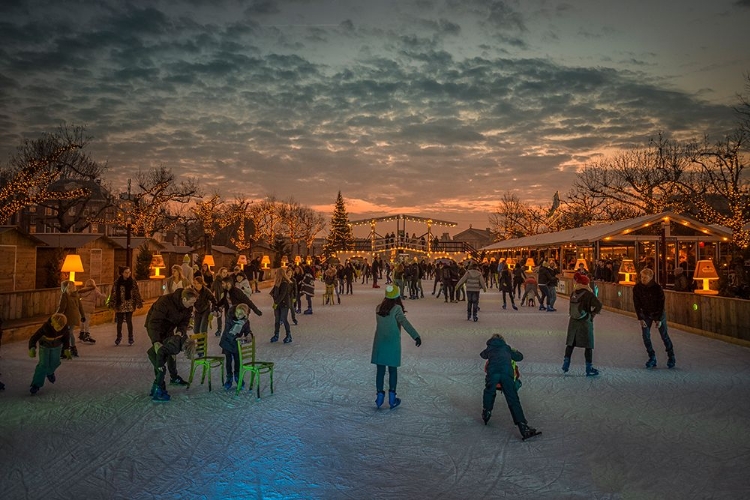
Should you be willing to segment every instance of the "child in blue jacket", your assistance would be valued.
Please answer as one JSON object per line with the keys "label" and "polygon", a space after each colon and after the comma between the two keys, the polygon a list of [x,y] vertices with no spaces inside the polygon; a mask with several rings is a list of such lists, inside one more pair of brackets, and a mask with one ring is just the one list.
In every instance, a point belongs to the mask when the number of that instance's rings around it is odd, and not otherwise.
{"label": "child in blue jacket", "polygon": [[45,378],[52,383],[56,382],[55,370],[61,365],[61,351],[64,358],[71,359],[70,340],[70,335],[67,325],[67,317],[61,313],[55,313],[29,338],[29,356],[33,358],[37,357],[37,343],[39,347],[39,360],[35,370],[30,389],[32,395],[36,394],[43,385]]}
{"label": "child in blue jacket", "polygon": [[542,433],[528,425],[524,415],[514,379],[514,369],[512,361],[521,361],[523,357],[522,353],[510,347],[500,334],[494,334],[486,343],[487,347],[479,354],[482,358],[488,360],[486,368],[485,386],[483,394],[483,405],[482,418],[486,426],[494,406],[498,382],[502,386],[505,397],[514,422],[519,428],[523,441],[529,438]]}

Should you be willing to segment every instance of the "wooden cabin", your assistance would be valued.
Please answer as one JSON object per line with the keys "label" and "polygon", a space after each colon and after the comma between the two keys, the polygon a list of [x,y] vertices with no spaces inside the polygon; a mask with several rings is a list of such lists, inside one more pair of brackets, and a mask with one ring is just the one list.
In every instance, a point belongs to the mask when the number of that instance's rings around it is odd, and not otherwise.
{"label": "wooden cabin", "polygon": [[6,292],[24,290],[33,290],[36,286],[37,262],[37,248],[46,244],[34,235],[24,233],[14,226],[0,226],[0,291]]}

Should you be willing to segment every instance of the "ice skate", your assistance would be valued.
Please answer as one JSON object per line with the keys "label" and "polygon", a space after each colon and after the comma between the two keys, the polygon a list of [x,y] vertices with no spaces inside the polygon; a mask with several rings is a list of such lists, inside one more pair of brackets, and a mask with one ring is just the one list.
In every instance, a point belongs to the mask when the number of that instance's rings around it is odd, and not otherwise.
{"label": "ice skate", "polygon": [[486,426],[491,417],[491,411],[487,409],[483,409],[482,412],[482,420]]}
{"label": "ice skate", "polygon": [[283,339],[283,343],[286,344],[292,343],[292,339],[291,335],[288,335]]}
{"label": "ice skate", "polygon": [[376,397],[376,401],[375,401],[377,409],[378,408],[380,408],[384,402],[385,396],[385,392],[383,391],[378,391]]}
{"label": "ice skate", "polygon": [[675,357],[673,352],[668,352],[668,357],[667,366],[670,370],[671,369],[675,367],[676,363]]}
{"label": "ice skate", "polygon": [[519,430],[521,434],[523,441],[538,435],[542,434],[542,432],[535,429],[529,426],[525,423],[520,423],[522,424],[518,424]]}
{"label": "ice skate", "polygon": [[170,379],[170,385],[182,386],[186,386],[189,384],[179,375],[175,377]]}
{"label": "ice skate", "polygon": [[650,355],[649,358],[645,364],[646,369],[647,368],[655,368],[657,365],[657,361],[655,355]]}
{"label": "ice skate", "polygon": [[593,367],[591,363],[587,363],[586,366],[586,376],[597,376],[599,375],[599,371],[595,368]]}
{"label": "ice skate", "polygon": [[271,343],[274,343],[278,341],[279,340],[279,336],[278,334],[274,334],[272,338],[270,340]]}
{"label": "ice skate", "polygon": [[401,401],[400,398],[396,398],[396,392],[394,391],[389,391],[389,401],[390,409],[393,409],[400,405]]}
{"label": "ice skate", "polygon": [[32,384],[30,387],[30,391],[31,395],[35,395],[39,390],[40,388],[37,386]]}
{"label": "ice skate", "polygon": [[564,357],[564,361],[562,367],[562,371],[566,373],[569,371],[569,370],[571,359],[570,357]]}
{"label": "ice skate", "polygon": [[171,396],[169,395],[167,391],[157,387],[157,388],[152,398],[152,401],[157,402],[167,402],[171,400]]}
{"label": "ice skate", "polygon": [[54,373],[50,373],[52,374],[47,375],[47,377],[46,377],[49,382],[54,384],[56,381],[56,377]]}

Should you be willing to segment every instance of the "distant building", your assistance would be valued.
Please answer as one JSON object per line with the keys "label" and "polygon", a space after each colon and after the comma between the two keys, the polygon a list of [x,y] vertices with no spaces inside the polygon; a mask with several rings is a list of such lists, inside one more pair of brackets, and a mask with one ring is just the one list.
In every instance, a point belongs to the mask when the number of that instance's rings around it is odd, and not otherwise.
{"label": "distant building", "polygon": [[468,243],[477,250],[489,245],[493,242],[493,236],[489,228],[482,230],[475,229],[470,225],[469,229],[463,231],[453,236],[453,241],[458,241]]}

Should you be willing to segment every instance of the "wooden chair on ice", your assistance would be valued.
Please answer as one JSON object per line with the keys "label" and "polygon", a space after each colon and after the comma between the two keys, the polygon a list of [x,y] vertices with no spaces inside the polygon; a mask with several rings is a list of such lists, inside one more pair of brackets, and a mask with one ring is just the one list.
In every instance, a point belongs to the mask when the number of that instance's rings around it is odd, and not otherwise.
{"label": "wooden chair on ice", "polygon": [[240,393],[246,373],[250,371],[249,391],[252,391],[257,377],[257,398],[260,399],[260,375],[268,372],[270,379],[270,386],[271,394],[274,394],[273,380],[274,362],[256,361],[256,344],[254,335],[251,334],[249,342],[243,344],[238,340],[238,347],[240,354],[240,368],[239,379],[237,383],[236,396]]}
{"label": "wooden chair on ice", "polygon": [[211,375],[212,368],[220,368],[222,381],[224,384],[224,356],[209,356],[208,352],[207,333],[197,333],[189,336],[189,340],[195,341],[195,346],[191,362],[190,374],[187,387],[189,389],[193,381],[196,368],[200,366],[202,368],[201,379],[201,384],[203,384],[208,374],[208,387],[210,392],[212,390]]}

